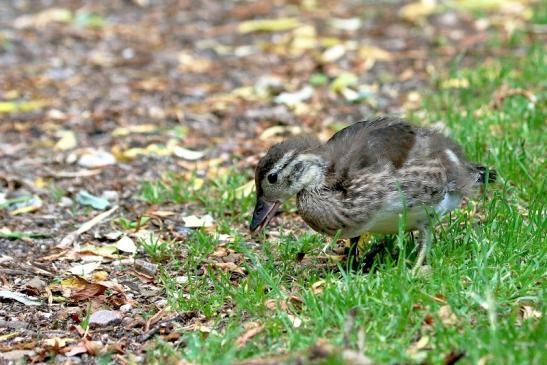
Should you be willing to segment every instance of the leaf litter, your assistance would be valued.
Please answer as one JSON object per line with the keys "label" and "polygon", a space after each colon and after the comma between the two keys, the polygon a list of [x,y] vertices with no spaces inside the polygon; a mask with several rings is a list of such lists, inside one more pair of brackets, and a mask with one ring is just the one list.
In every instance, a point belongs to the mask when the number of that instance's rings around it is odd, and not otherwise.
{"label": "leaf litter", "polygon": [[[183,19],[141,0],[112,6],[106,1],[89,6],[76,0],[70,8],[39,6],[27,9],[8,6],[0,24],[9,31],[1,37],[3,81],[0,85],[0,163],[5,169],[0,174],[0,260],[3,307],[0,316],[14,312],[23,323],[32,323],[37,328],[20,328],[21,333],[2,338],[1,358],[26,359],[36,362],[50,360],[59,355],[88,361],[107,351],[115,360],[144,362],[146,348],[157,335],[174,344],[190,332],[202,335],[224,331],[211,320],[229,313],[220,308],[209,318],[202,313],[165,307],[166,290],[162,275],[175,278],[178,285],[188,286],[198,275],[228,275],[233,285],[239,285],[255,264],[234,245],[248,231],[238,203],[253,194],[252,172],[259,152],[287,135],[309,132],[319,134],[328,126],[345,125],[366,114],[399,112],[420,105],[420,87],[428,82],[431,71],[440,69],[463,49],[471,49],[461,62],[483,62],[479,46],[488,39],[483,33],[496,26],[509,33],[523,24],[528,9],[499,2],[456,2],[450,5],[457,18],[453,29],[432,20],[445,9],[436,1],[416,1],[392,7],[392,17],[383,16],[381,4],[340,3],[336,14],[328,14],[313,2],[232,2],[224,8],[213,2],[198,6],[189,1]],[[321,340],[310,347],[293,353],[246,361],[252,363],[306,362],[341,356],[346,363],[371,364],[362,347],[356,350]],[[191,233],[218,237],[220,242],[197,262],[198,270],[187,272],[162,259],[161,247],[182,262],[191,260],[186,240]],[[295,330],[305,329],[307,319],[301,315],[302,298],[288,294],[280,299],[267,299],[265,309],[283,315]],[[167,173],[180,177],[181,185],[169,185],[174,192],[158,204],[136,198],[143,182],[162,179]],[[255,341],[259,344],[268,327],[259,320],[247,320],[236,342],[243,352]],[[526,97],[534,106],[538,99],[533,91],[501,88],[493,96],[492,108],[499,108],[507,98]],[[235,169],[243,175],[233,193],[207,197],[209,186],[228,179]],[[498,24],[474,23],[462,12],[477,9],[498,15]],[[447,326],[457,325],[458,319],[445,301],[436,315],[429,314]],[[524,305],[520,311],[519,323],[541,319],[542,313],[532,305]],[[431,343],[425,334],[407,351],[419,359]],[[203,203],[209,198],[227,200],[232,211],[220,213]],[[440,86],[452,89],[468,88],[468,79],[452,78]],[[318,279],[309,290],[320,296],[327,284]],[[227,216],[234,221],[229,233],[222,222]],[[356,14],[379,14],[369,20]],[[429,34],[443,35],[440,43]],[[249,245],[255,254],[261,251]]]}

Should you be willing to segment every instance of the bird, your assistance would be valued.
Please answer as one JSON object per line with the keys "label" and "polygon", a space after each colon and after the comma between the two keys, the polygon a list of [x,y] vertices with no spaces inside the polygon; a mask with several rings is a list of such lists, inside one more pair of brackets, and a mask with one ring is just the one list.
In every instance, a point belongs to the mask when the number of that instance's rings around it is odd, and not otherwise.
{"label": "bird", "polygon": [[469,161],[458,144],[437,130],[416,126],[403,119],[390,116],[379,116],[357,122],[337,132],[325,143],[310,135],[297,135],[272,146],[258,164],[255,170],[256,201],[249,230],[253,234],[263,229],[272,219],[283,202],[295,196],[299,215],[314,230],[323,234],[349,239],[355,245],[361,235],[373,233],[388,234],[398,233],[402,224],[405,231],[419,231],[417,259],[412,270],[414,274],[422,267],[432,241],[435,222],[441,217],[458,208],[463,199],[480,191],[481,187],[496,180],[496,170]]}

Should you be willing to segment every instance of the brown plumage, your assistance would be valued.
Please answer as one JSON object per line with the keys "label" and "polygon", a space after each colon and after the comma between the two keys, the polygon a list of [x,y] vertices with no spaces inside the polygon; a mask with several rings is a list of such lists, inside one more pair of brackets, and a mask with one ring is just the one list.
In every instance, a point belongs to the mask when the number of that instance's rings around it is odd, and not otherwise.
{"label": "brown plumage", "polygon": [[343,237],[355,238],[366,232],[395,233],[399,230],[401,214],[406,217],[406,230],[418,229],[424,232],[424,242],[421,256],[425,254],[428,224],[434,215],[441,216],[458,207],[463,197],[473,193],[488,179],[493,180],[495,172],[469,162],[458,145],[450,139],[435,131],[414,126],[398,118],[381,117],[356,123],[338,132],[327,143],[322,144],[314,138],[298,136],[272,147],[258,165],[255,176],[257,202],[251,225],[252,231],[267,224],[280,204],[291,196],[296,195],[299,214],[316,231],[331,235],[338,233]]}

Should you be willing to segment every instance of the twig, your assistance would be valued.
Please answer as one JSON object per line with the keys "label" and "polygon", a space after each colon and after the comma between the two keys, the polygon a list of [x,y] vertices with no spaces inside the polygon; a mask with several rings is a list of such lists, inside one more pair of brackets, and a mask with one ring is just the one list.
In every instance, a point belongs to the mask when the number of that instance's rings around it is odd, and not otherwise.
{"label": "twig", "polygon": [[118,206],[114,206],[113,208],[96,216],[87,222],[82,225],[81,227],[65,236],[57,246],[59,248],[67,248],[75,243],[79,236],[83,233],[89,230],[100,223],[114,213],[118,208]]}

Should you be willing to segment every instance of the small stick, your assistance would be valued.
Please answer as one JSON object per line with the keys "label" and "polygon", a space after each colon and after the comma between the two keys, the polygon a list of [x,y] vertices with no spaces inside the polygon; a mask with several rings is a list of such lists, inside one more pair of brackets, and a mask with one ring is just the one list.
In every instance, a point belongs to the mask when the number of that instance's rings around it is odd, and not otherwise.
{"label": "small stick", "polygon": [[114,213],[118,208],[118,206],[114,206],[113,208],[96,216],[81,226],[76,230],[72,232],[65,236],[57,246],[59,248],[67,248],[72,245],[76,243],[77,238],[83,233],[89,230],[100,223]]}

